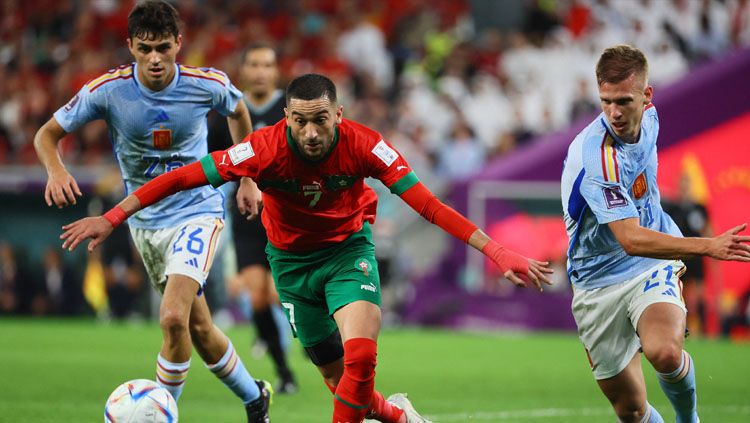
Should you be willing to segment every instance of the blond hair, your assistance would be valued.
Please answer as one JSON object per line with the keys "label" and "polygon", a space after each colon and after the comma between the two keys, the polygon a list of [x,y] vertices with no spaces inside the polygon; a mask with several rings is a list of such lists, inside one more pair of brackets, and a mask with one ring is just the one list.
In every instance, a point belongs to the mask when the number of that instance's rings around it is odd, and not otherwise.
{"label": "blond hair", "polygon": [[645,83],[648,79],[648,62],[643,52],[638,48],[628,45],[617,45],[605,49],[598,60],[596,68],[596,76],[598,85],[605,83],[611,83],[615,84],[621,82],[634,74],[638,77],[642,77]]}

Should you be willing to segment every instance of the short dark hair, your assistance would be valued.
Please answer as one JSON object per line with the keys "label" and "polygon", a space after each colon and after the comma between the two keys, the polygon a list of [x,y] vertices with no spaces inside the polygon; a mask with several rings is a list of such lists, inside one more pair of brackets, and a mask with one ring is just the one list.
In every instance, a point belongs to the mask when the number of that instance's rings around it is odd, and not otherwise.
{"label": "short dark hair", "polygon": [[314,100],[322,97],[326,97],[333,103],[337,102],[336,88],[333,82],[328,78],[319,74],[305,74],[292,80],[287,87],[286,92],[286,104],[289,105],[290,100],[294,98],[302,100]]}
{"label": "short dark hair", "polygon": [[137,3],[128,16],[128,38],[132,39],[137,37],[152,40],[162,37],[174,36],[176,39],[180,32],[180,21],[179,14],[175,8],[170,4],[163,0],[145,0]]}
{"label": "short dark hair", "polygon": [[621,82],[629,77],[634,73],[639,76],[643,76],[646,81],[648,78],[648,62],[643,52],[638,48],[628,45],[617,45],[604,50],[599,59],[596,68],[596,74],[598,86],[604,83],[617,83]]}
{"label": "short dark hair", "polygon": [[251,44],[244,49],[241,58],[242,56],[243,63],[249,53],[256,50],[267,49],[273,51],[278,58],[278,54],[275,48],[271,44],[263,42],[256,42]]}

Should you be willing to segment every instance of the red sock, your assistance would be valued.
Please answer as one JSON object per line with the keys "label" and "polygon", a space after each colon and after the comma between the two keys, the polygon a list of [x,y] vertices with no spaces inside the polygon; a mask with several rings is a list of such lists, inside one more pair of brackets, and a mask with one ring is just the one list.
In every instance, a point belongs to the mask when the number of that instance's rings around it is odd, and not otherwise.
{"label": "red sock", "polygon": [[398,423],[405,411],[386,401],[380,392],[374,390],[373,394],[370,412],[372,413],[368,416],[385,423]]}
{"label": "red sock", "polygon": [[336,388],[334,399],[333,423],[361,423],[370,408],[373,397],[377,346],[376,341],[366,338],[354,338],[344,342],[344,373]]}

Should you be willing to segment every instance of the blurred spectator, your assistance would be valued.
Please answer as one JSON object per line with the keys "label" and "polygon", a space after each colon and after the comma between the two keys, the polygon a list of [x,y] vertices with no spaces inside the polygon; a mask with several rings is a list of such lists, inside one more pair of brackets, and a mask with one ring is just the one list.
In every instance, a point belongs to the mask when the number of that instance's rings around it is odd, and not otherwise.
{"label": "blurred spectator", "polygon": [[714,27],[710,15],[710,10],[707,6],[700,12],[699,23],[699,29],[694,37],[689,40],[690,45],[692,62],[705,62],[717,57],[726,49],[729,41],[727,35],[718,28]]}
{"label": "blurred spectator", "polygon": [[454,126],[451,140],[439,152],[439,167],[442,171],[445,177],[453,181],[464,180],[477,173],[481,170],[484,164],[485,157],[483,147],[476,139],[472,130],[465,121],[459,119]]}
{"label": "blurred spectator", "polygon": [[29,273],[10,244],[0,240],[0,311],[4,314],[26,314],[32,312],[32,303],[34,298],[38,291]]}
{"label": "blurred spectator", "polygon": [[44,289],[37,302],[42,309],[48,313],[64,315],[74,315],[83,312],[84,302],[80,277],[68,266],[62,261],[61,251],[58,246],[51,246],[44,253],[43,261],[44,271],[43,277],[44,281]]}
{"label": "blurred spectator", "polygon": [[574,122],[583,117],[589,117],[599,112],[599,105],[593,101],[592,102],[589,81],[583,78],[579,78],[577,86],[577,93],[571,105],[570,116],[570,121]]}

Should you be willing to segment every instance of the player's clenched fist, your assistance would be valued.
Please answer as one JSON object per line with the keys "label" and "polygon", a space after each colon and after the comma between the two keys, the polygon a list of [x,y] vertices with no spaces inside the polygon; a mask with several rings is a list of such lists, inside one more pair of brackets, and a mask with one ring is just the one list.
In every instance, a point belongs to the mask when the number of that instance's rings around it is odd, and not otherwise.
{"label": "player's clenched fist", "polygon": [[91,240],[88,245],[88,251],[92,252],[96,246],[97,246],[107,238],[113,230],[112,224],[105,217],[99,216],[97,217],[90,217],[82,219],[62,227],[64,231],[60,238],[64,240],[62,248],[72,251],[82,242],[90,238]]}

